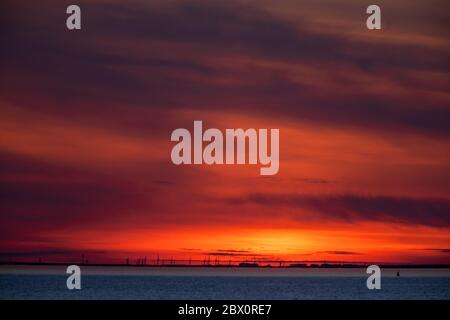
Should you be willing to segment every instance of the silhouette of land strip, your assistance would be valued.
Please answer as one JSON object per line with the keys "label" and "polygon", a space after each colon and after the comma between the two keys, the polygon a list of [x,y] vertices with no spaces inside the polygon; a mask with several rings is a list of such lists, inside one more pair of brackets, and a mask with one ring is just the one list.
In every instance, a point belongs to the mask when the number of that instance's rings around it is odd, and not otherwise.
{"label": "silhouette of land strip", "polygon": [[86,266],[103,267],[159,267],[180,267],[197,268],[201,267],[216,268],[365,268],[372,264],[376,264],[381,268],[394,268],[411,269],[415,268],[428,269],[445,269],[450,268],[450,264],[394,264],[372,263],[296,263],[292,263],[288,261],[272,261],[277,263],[272,264],[264,262],[266,264],[255,262],[239,262],[233,261],[233,263],[216,263],[212,264],[208,263],[192,263],[198,261],[191,261],[191,263],[183,263],[175,260],[170,260],[168,264],[161,260],[159,263],[122,263],[81,263],[76,261],[64,262],[24,262],[18,261],[0,262],[0,265],[35,266],[65,266],[73,264]]}

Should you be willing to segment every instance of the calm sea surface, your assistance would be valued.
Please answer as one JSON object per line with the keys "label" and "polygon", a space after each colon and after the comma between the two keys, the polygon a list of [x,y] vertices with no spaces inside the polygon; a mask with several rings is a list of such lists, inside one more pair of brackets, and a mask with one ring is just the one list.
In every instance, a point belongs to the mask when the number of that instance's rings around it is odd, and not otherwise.
{"label": "calm sea surface", "polygon": [[[241,268],[201,268],[139,267],[82,267],[81,290],[67,290],[66,285],[67,274],[64,267],[32,266],[0,266],[0,299],[253,299],[257,300],[272,299],[443,299],[450,300],[450,269],[382,269],[381,290],[368,290],[366,286],[367,275],[364,269],[313,269]],[[395,276],[398,270],[401,277]]]}

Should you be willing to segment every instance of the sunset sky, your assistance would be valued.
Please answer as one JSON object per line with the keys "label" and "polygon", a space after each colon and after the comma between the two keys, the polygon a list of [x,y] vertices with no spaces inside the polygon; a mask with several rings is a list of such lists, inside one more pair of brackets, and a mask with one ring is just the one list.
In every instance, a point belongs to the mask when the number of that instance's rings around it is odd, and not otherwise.
{"label": "sunset sky", "polygon": [[[369,31],[366,27],[366,7],[373,2],[348,0],[150,1],[5,1],[0,4],[0,261],[70,261],[84,254],[91,262],[123,262],[126,257],[193,259],[272,260],[345,261],[397,263],[450,263],[450,3],[446,1],[376,1],[382,11],[382,30]],[[193,120],[202,120],[205,128],[280,128],[280,170],[276,176],[259,176],[260,165],[174,165],[170,159],[172,130],[179,128],[193,129]],[[82,8],[82,30],[70,31],[66,28],[66,7],[74,2]]]}

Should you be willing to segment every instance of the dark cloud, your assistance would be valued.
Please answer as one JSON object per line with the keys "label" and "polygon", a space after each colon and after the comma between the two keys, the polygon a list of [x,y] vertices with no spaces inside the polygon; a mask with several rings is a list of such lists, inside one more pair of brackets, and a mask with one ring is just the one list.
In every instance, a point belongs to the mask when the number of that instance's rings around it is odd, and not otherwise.
{"label": "dark cloud", "polygon": [[348,251],[320,251],[315,253],[321,254],[325,254],[342,255],[360,255],[360,253]]}
{"label": "dark cloud", "polygon": [[256,253],[248,250],[225,249],[218,249],[214,251],[206,252],[204,252],[200,249],[185,248],[181,248],[180,250],[199,253],[205,254],[209,256],[219,256],[240,257],[263,257],[266,255]]}
{"label": "dark cloud", "polygon": [[446,248],[429,248],[425,249],[417,249],[420,250],[433,251],[441,253],[450,253],[450,249]]}
{"label": "dark cloud", "polygon": [[331,181],[323,179],[315,178],[300,178],[296,180],[298,180],[305,183],[312,184],[327,184],[331,183]]}
{"label": "dark cloud", "polygon": [[266,255],[248,252],[239,252],[222,250],[218,250],[218,251],[209,252],[205,253],[210,256],[220,256],[239,257],[265,257]]}
{"label": "dark cloud", "polygon": [[130,217],[130,213],[139,209],[152,207],[151,193],[144,193],[136,188],[134,184],[125,181],[121,178],[60,165],[51,164],[41,161],[0,153],[0,163],[3,170],[0,175],[0,207],[2,213],[0,217],[0,236],[3,240],[24,239],[37,239],[35,235],[44,233],[49,230],[57,230],[63,226],[66,227],[87,228],[92,225],[108,225],[114,221],[133,221]]}
{"label": "dark cloud", "polygon": [[171,186],[175,185],[175,183],[171,181],[163,180],[156,180],[153,182],[157,185],[164,186]]}
{"label": "dark cloud", "polygon": [[322,196],[296,195],[298,194],[285,195],[267,194],[250,194],[244,197],[227,199],[227,203],[234,204],[252,203],[267,207],[279,208],[282,207],[301,208],[309,210],[322,219],[337,220],[343,221],[351,223],[365,220],[405,224],[422,225],[436,227],[450,227],[450,200],[446,199],[432,199],[385,196],[336,195]]}
{"label": "dark cloud", "polygon": [[[156,171],[146,164],[142,167],[128,166],[110,172],[88,167],[68,165],[0,152],[0,231],[0,240],[9,242],[26,241],[41,242],[45,245],[55,245],[47,235],[65,228],[68,236],[74,235],[81,230],[113,230],[131,228],[140,228],[155,229],[183,224],[192,224],[203,225],[215,220],[220,221],[224,219],[221,215],[205,213],[211,204],[204,201],[204,194],[198,193],[197,186],[212,176],[198,174],[199,169],[171,170],[173,163],[155,163]],[[236,220],[231,216],[226,216],[229,221]]]}
{"label": "dark cloud", "polygon": [[[263,8],[236,1],[223,3],[204,1],[188,1],[148,4],[123,2],[101,3],[79,2],[83,9],[84,28],[79,32],[67,32],[64,22],[65,3],[47,1],[34,5],[17,5],[10,2],[4,7],[9,13],[2,22],[0,59],[3,73],[14,76],[4,77],[0,85],[3,98],[32,108],[49,109],[54,114],[78,114],[83,112],[78,105],[90,103],[89,116],[112,120],[111,104],[127,104],[129,114],[136,110],[136,117],[141,117],[135,106],[152,109],[178,107],[228,110],[265,113],[269,115],[289,116],[326,125],[354,126],[367,129],[389,131],[411,130],[446,136],[450,134],[450,111],[442,97],[449,89],[448,82],[439,81],[434,78],[411,79],[409,72],[434,72],[449,73],[448,46],[411,45],[399,42],[357,39],[345,34],[320,33],[309,28],[306,21],[297,20],[295,25]],[[336,75],[336,70],[349,67],[397,84],[402,87],[402,93],[367,93],[370,88],[357,80],[339,80],[356,90],[350,94],[326,88],[319,92],[308,85],[295,82],[283,71],[268,67],[276,61],[296,65],[308,65],[329,69],[331,79]],[[264,61],[268,64],[252,68],[251,72],[244,66],[220,66],[215,63],[214,56],[225,58],[236,56]],[[125,47],[129,44],[145,43],[148,50],[142,51],[132,46],[128,51],[119,51],[104,43],[116,43]],[[178,49],[163,49],[160,42],[176,45]],[[223,78],[239,79],[236,83],[222,82]],[[323,79],[309,79],[313,85],[322,83]],[[425,90],[420,96],[418,90]]]}
{"label": "dark cloud", "polygon": [[247,253],[251,252],[248,250],[243,250],[227,249],[218,249],[220,250],[216,250],[220,252],[233,253]]}
{"label": "dark cloud", "polygon": [[40,256],[65,256],[63,257],[72,256],[80,256],[87,252],[91,254],[105,254],[109,252],[101,250],[88,250],[86,251],[66,249],[67,248],[53,248],[55,249],[39,250],[30,251],[26,250],[22,251],[0,252],[0,259],[13,258],[39,257]]}

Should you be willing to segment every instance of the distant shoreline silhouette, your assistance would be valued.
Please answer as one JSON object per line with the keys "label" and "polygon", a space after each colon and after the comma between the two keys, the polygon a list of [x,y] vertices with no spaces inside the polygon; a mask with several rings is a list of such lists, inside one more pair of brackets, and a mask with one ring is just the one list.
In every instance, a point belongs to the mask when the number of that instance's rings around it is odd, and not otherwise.
{"label": "distant shoreline silhouette", "polygon": [[[301,264],[297,263],[273,265],[267,264],[262,264],[251,262],[242,262],[235,264],[191,264],[173,263],[173,261],[168,264],[163,263],[157,264],[137,264],[103,263],[81,263],[74,261],[70,262],[0,262],[0,265],[19,266],[65,266],[75,264],[84,266],[103,267],[128,267],[132,268],[139,267],[149,267],[147,268],[163,267],[180,268],[178,267],[189,268],[252,268],[282,268],[286,269],[293,268],[346,268],[365,268],[371,264],[341,264],[337,263],[307,264]],[[450,268],[450,264],[378,264],[379,268],[392,269],[398,268],[407,269],[413,269],[417,268],[426,269],[443,269]]]}

